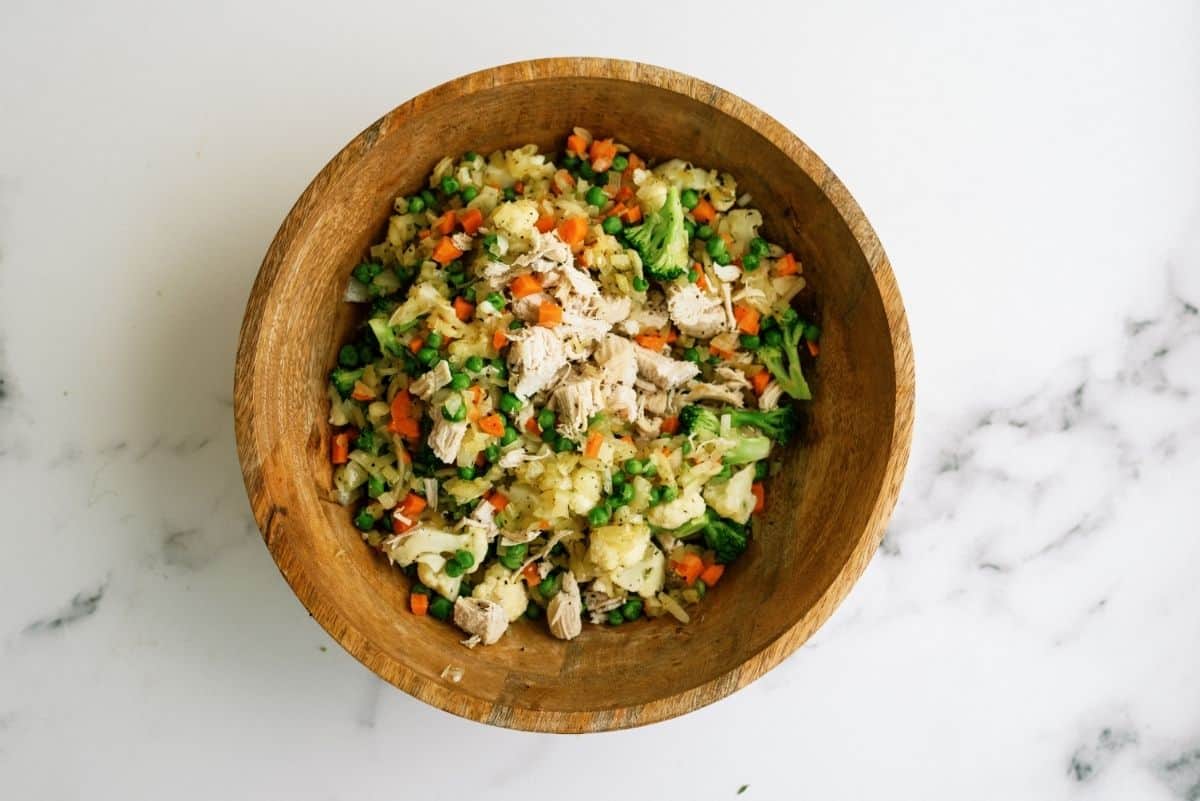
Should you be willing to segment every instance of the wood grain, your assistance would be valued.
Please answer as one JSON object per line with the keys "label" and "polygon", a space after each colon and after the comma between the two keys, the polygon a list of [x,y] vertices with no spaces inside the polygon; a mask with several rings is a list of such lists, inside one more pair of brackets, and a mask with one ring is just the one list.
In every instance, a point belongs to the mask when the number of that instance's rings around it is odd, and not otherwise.
{"label": "wood grain", "polygon": [[[914,375],[908,327],[892,269],[866,217],[831,170],[793,134],[762,111],[714,86],[678,73],[633,62],[569,58],[524,62],[482,71],[437,87],[384,115],[334,157],[296,202],[269,248],[248,302],[235,369],[235,421],[240,460],[254,514],[279,569],[312,616],[356,658],[389,682],[422,700],[460,716],[505,727],[550,732],[588,732],[641,725],[679,715],[720,699],[764,674],[802,644],[833,612],[874,554],[898,493],[911,439]],[[802,443],[789,449],[782,473],[771,481],[766,518],[750,548],[686,627],[668,618],[619,628],[591,627],[571,643],[554,640],[538,625],[515,625],[497,645],[467,651],[452,627],[406,613],[407,580],[362,543],[345,510],[328,500],[331,477],[325,382],[339,343],[353,324],[353,310],[340,301],[351,268],[383,233],[394,196],[414,190],[442,155],[535,143],[552,150],[573,124],[625,141],[646,156],[684,158],[730,171],[765,215],[767,234],[799,253],[821,314],[822,346]],[[440,677],[451,664],[464,670],[460,684]]]}

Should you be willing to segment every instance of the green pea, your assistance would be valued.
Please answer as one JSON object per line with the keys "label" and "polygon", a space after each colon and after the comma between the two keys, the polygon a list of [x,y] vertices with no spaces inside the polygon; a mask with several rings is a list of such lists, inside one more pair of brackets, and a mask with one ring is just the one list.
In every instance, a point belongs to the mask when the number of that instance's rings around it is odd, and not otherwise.
{"label": "green pea", "polygon": [[618,609],[613,609],[607,613],[607,621],[610,625],[617,626],[623,624],[625,621],[621,611]]}
{"label": "green pea", "polygon": [[539,427],[543,430],[553,428],[556,422],[556,415],[551,409],[544,409],[537,415],[537,422]]}
{"label": "green pea", "polygon": [[568,437],[559,436],[555,442],[554,447],[556,452],[561,453],[565,453],[574,451],[576,447],[576,443]]}
{"label": "green pea", "polygon": [[694,189],[685,189],[680,194],[680,200],[683,207],[688,210],[694,209],[699,204],[699,195]]}
{"label": "green pea", "polygon": [[624,473],[620,471],[614,472],[611,477],[611,481],[614,487],[617,487],[626,483],[627,479]]}
{"label": "green pea", "polygon": [[631,622],[641,617],[643,610],[643,600],[634,598],[626,601],[620,608],[620,611],[625,620]]}
{"label": "green pea", "polygon": [[429,614],[435,618],[443,621],[447,620],[451,617],[453,610],[453,604],[447,599],[439,595],[431,601],[428,610]]}
{"label": "green pea", "polygon": [[766,316],[768,317],[763,317],[760,323],[760,329],[763,331],[779,328],[779,324],[774,316]]}
{"label": "green pea", "polygon": [[472,185],[468,185],[461,190],[461,196],[464,202],[465,203],[469,203],[477,197],[479,189]]}
{"label": "green pea", "polygon": [[541,435],[542,441],[548,444],[551,448],[555,448],[556,446],[559,435],[553,428],[545,428],[541,430]]}
{"label": "green pea", "polygon": [[689,240],[696,236],[696,228],[695,223],[688,219],[684,219],[684,228]]}
{"label": "green pea", "polygon": [[750,252],[760,257],[767,255],[769,251],[769,247],[766,241],[761,237],[754,237],[749,245]]}
{"label": "green pea", "polygon": [[448,560],[443,567],[443,571],[448,577],[453,578],[459,577],[465,572],[465,568],[460,564],[453,560]]}
{"label": "green pea", "polygon": [[425,210],[426,205],[424,200],[421,196],[417,195],[412,197],[408,200],[408,213],[419,213]]}
{"label": "green pea", "polygon": [[567,152],[560,160],[562,167],[569,170],[576,168],[580,162],[579,158],[575,155]]}
{"label": "green pea", "polygon": [[688,361],[699,364],[701,360],[701,355],[698,349],[694,347],[689,347],[684,350],[683,354],[683,358]]}
{"label": "green pea", "polygon": [[685,439],[681,446],[681,450],[684,455],[687,455],[691,453],[693,449],[693,445],[689,439]]}
{"label": "green pea", "polygon": [[434,348],[436,349],[441,347],[444,343],[444,339],[443,335],[435,331],[429,334],[424,344],[428,347]]}
{"label": "green pea", "polygon": [[532,620],[536,620],[540,618],[542,613],[541,607],[531,602],[527,607],[525,613],[524,612],[526,618]]}
{"label": "green pea", "polygon": [[447,175],[442,178],[441,183],[441,188],[444,193],[448,195],[451,195],[459,191],[460,186],[458,181],[453,176]]}
{"label": "green pea", "polygon": [[376,498],[383,494],[387,489],[387,485],[384,479],[379,476],[372,475],[368,477],[367,488],[367,493],[369,497]]}
{"label": "green pea", "polygon": [[491,360],[491,365],[496,373],[496,377],[502,380],[506,379],[508,374],[504,360],[499,357]]}
{"label": "green pea", "polygon": [[742,257],[742,266],[745,271],[750,272],[754,271],[760,266],[760,257],[752,252],[747,252]]}
{"label": "green pea", "polygon": [[754,464],[755,472],[755,478],[758,482],[768,478],[769,468],[767,461],[759,461]]}
{"label": "green pea", "polygon": [[519,433],[514,427],[506,427],[503,435],[501,436],[500,443],[502,447],[510,445],[520,437]]}
{"label": "green pea", "polygon": [[357,366],[359,362],[359,354],[357,349],[352,345],[346,345],[340,349],[338,357],[338,365],[344,368],[351,369]]}
{"label": "green pea", "polygon": [[761,346],[761,340],[757,335],[743,334],[738,338],[741,345],[748,350],[758,350]]}
{"label": "green pea", "polygon": [[426,209],[433,210],[436,204],[435,201],[435,197],[429,189],[421,190],[420,199],[424,202]]}
{"label": "green pea", "polygon": [[477,153],[469,150],[464,153],[463,158],[464,161],[473,163],[478,157]]}
{"label": "green pea", "polygon": [[698,283],[700,273],[695,267],[690,268],[687,274],[687,281],[690,283]]}
{"label": "green pea", "polygon": [[499,558],[500,562],[506,567],[511,570],[515,570],[519,569],[525,558],[527,553],[527,544],[522,543],[512,545],[502,549]]}
{"label": "green pea", "polygon": [[522,407],[523,403],[519,397],[509,392],[505,392],[501,397],[499,404],[500,410],[506,414],[512,415],[519,411]]}
{"label": "green pea", "polygon": [[544,599],[551,599],[560,590],[561,580],[558,575],[552,574],[543,579],[538,585],[538,590]]}
{"label": "green pea", "polygon": [[632,281],[632,288],[637,292],[644,292],[648,290],[649,286],[649,282],[645,279],[641,277],[635,277]]}
{"label": "green pea", "polygon": [[524,323],[520,319],[515,319],[510,322],[508,326],[509,330],[519,330],[524,327]]}
{"label": "green pea", "polygon": [[725,465],[718,473],[713,476],[713,480],[719,481],[728,480],[732,475],[732,469],[730,465]]}
{"label": "green pea", "polygon": [[649,500],[651,505],[657,505],[662,502],[663,491],[664,487],[660,486],[655,486],[651,488],[649,495]]}
{"label": "green pea", "polygon": [[678,489],[673,485],[662,485],[661,499],[664,503],[668,503],[677,499],[678,497]]}
{"label": "green pea", "polygon": [[597,208],[602,208],[608,201],[608,197],[600,187],[596,186],[592,186],[587,192],[585,198],[588,204]]}
{"label": "green pea", "polygon": [[708,239],[706,246],[706,250],[710,256],[715,258],[718,254],[726,251],[726,246],[724,240],[719,237],[713,237]]}
{"label": "green pea", "polygon": [[614,487],[613,497],[622,505],[630,503],[633,499],[635,494],[635,490],[632,484],[624,483],[618,487]]}
{"label": "green pea", "polygon": [[598,504],[589,511],[588,516],[589,523],[594,527],[602,526],[608,523],[610,519],[610,512],[607,506],[603,504]]}
{"label": "green pea", "polygon": [[772,329],[764,332],[762,335],[763,342],[768,346],[777,347],[782,344],[782,336],[780,331],[776,329]]}
{"label": "green pea", "polygon": [[452,422],[461,422],[466,419],[466,407],[460,401],[459,405],[453,409],[448,405],[443,405],[442,410],[442,415],[445,420]]}
{"label": "green pea", "polygon": [[470,385],[471,381],[468,375],[462,372],[454,372],[451,379],[450,386],[453,389],[457,391],[462,391],[467,389]]}
{"label": "green pea", "polygon": [[813,342],[819,341],[821,332],[819,327],[814,324],[809,323],[804,326],[803,335],[806,340]]}
{"label": "green pea", "polygon": [[704,224],[696,229],[696,237],[703,240],[707,240],[713,236],[713,230],[711,226],[707,224]]}
{"label": "green pea", "polygon": [[457,474],[459,478],[465,481],[469,481],[474,479],[476,475],[476,469],[472,466],[468,465],[466,466],[459,466],[457,469]]}
{"label": "green pea", "polygon": [[581,160],[579,168],[579,174],[584,178],[591,180],[597,177],[596,174],[591,165],[587,160]]}
{"label": "green pea", "polygon": [[728,252],[729,251],[723,249],[716,254],[712,259],[719,265],[725,266],[732,262],[732,258]]}
{"label": "green pea", "polygon": [[357,528],[363,531],[369,531],[375,525],[375,518],[367,511],[364,509],[358,513],[354,519],[354,523]]}
{"label": "green pea", "polygon": [[370,283],[372,279],[369,269],[369,264],[365,263],[361,263],[354,268],[352,272],[353,277],[361,283],[366,284]]}
{"label": "green pea", "polygon": [[623,468],[625,472],[631,476],[641,475],[645,468],[645,463],[639,459],[631,458],[624,463]]}
{"label": "green pea", "polygon": [[502,294],[498,292],[490,292],[484,300],[488,303],[497,311],[502,310],[505,306],[505,300]]}
{"label": "green pea", "polygon": [[476,561],[472,551],[460,549],[455,552],[453,560],[466,569],[469,569],[475,565]]}
{"label": "green pea", "polygon": [[616,214],[608,217],[603,221],[602,226],[603,231],[611,235],[614,235],[618,233],[623,229],[623,224]]}
{"label": "green pea", "polygon": [[464,365],[467,370],[471,372],[476,373],[482,370],[484,366],[483,359],[477,355],[472,355],[467,358]]}
{"label": "green pea", "polygon": [[417,353],[417,360],[422,364],[426,366],[430,366],[438,359],[439,355],[438,351],[434,347],[424,346]]}
{"label": "green pea", "polygon": [[494,249],[498,241],[498,235],[494,232],[489,232],[483,236],[483,245],[486,250],[490,252]]}
{"label": "green pea", "polygon": [[697,593],[700,598],[704,598],[707,592],[707,584],[702,580],[697,580],[693,586]]}
{"label": "green pea", "polygon": [[484,451],[485,459],[490,463],[495,463],[500,458],[500,447],[494,444],[490,444],[485,447]]}
{"label": "green pea", "polygon": [[642,475],[648,478],[654,478],[657,474],[657,468],[653,462],[647,460],[645,463]]}
{"label": "green pea", "polygon": [[515,188],[510,186],[503,189],[503,194],[504,200],[510,202],[515,200],[517,196],[516,193]]}
{"label": "green pea", "polygon": [[411,594],[424,595],[428,596],[432,594],[432,590],[419,582],[415,582],[410,591]]}
{"label": "green pea", "polygon": [[477,298],[476,288],[472,287],[468,287],[462,291],[462,297],[467,301],[473,304],[476,302]]}

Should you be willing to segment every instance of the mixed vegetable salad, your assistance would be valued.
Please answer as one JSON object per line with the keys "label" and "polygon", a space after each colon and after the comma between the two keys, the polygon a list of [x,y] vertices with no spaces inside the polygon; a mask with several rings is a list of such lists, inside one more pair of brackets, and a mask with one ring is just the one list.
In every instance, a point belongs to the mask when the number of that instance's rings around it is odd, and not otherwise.
{"label": "mixed vegetable salad", "polygon": [[795,401],[811,399],[803,367],[818,354],[819,329],[792,310],[792,299],[806,287],[798,258],[759,235],[762,217],[729,175],[672,159],[652,167],[626,146],[576,127],[556,160],[533,147],[442,159],[421,191],[396,199],[386,236],[354,270],[345,298],[370,309],[356,337],[341,348],[330,382],[334,492],[368,543],[412,575],[410,612],[453,621],[470,635],[465,644],[494,643],[518,618],[545,619],[552,635],[569,640],[580,633],[584,621],[615,626],[667,613],[682,622],[746,549],[755,515],[764,510],[771,454],[794,433]]}

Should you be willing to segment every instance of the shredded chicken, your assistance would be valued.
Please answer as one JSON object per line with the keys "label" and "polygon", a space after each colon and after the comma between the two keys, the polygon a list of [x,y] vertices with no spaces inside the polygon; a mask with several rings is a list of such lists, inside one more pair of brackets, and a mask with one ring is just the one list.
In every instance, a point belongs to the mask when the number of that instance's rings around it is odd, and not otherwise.
{"label": "shredded chicken", "polygon": [[428,401],[434,393],[450,383],[452,379],[451,369],[448,362],[443,359],[436,364],[433,368],[414,381],[409,387],[410,393]]}
{"label": "shredded chicken", "polygon": [[555,390],[552,396],[552,401],[558,412],[559,431],[566,436],[574,437],[586,430],[589,418],[605,408],[605,400],[601,390],[601,380],[595,376],[576,376],[566,381]]}
{"label": "shredded chicken", "polygon": [[441,461],[448,464],[454,462],[467,431],[468,425],[466,421],[453,423],[439,417],[429,435],[428,442],[430,448]]}
{"label": "shredded chicken", "polygon": [[516,395],[527,398],[553,383],[568,362],[562,341],[548,329],[540,326],[534,326],[513,333],[508,359],[511,374],[509,387]]}
{"label": "shredded chicken", "polygon": [[533,322],[537,320],[540,307],[546,299],[545,293],[536,292],[524,297],[516,299],[512,302],[511,306],[514,316],[518,319],[524,322]]}
{"label": "shredded chicken", "polygon": [[560,591],[550,600],[547,610],[547,617],[551,633],[560,639],[571,640],[582,632],[582,603],[579,586],[573,572],[568,571],[563,577]]}
{"label": "shredded chicken", "polygon": [[456,601],[454,607],[454,621],[463,631],[479,637],[482,644],[489,645],[498,641],[508,627],[508,619],[503,606],[493,601],[464,596],[460,596]]}
{"label": "shredded chicken", "polygon": [[495,521],[495,507],[487,501],[481,501],[476,506],[471,515],[462,519],[455,528],[474,528],[482,531],[490,542],[501,533]]}
{"label": "shredded chicken", "polygon": [[678,285],[671,291],[667,302],[670,318],[683,334],[699,338],[710,338],[730,328],[719,298],[703,291],[695,284]]}
{"label": "shredded chicken", "polygon": [[695,377],[699,372],[699,366],[692,362],[677,360],[642,347],[635,344],[634,349],[639,375],[648,380],[661,389],[672,389]]}
{"label": "shredded chicken", "polygon": [[680,397],[681,401],[689,404],[704,401],[713,401],[740,407],[744,407],[744,393],[740,390],[727,385],[704,382],[694,382],[689,384],[685,392]]}
{"label": "shredded chicken", "polygon": [[771,380],[767,385],[759,397],[758,402],[759,408],[763,410],[769,410],[777,408],[783,393],[780,385],[775,380]]}

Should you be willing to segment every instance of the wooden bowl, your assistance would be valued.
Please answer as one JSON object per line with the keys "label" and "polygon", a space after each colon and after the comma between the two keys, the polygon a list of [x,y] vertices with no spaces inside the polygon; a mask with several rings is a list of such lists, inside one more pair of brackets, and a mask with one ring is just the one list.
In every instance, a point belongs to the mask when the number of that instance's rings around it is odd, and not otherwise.
{"label": "wooden bowl", "polygon": [[[849,193],[823,162],[781,124],[746,102],[712,85],[672,71],[630,62],[571,58],[516,63],[462,77],[412,99],[375,122],[332,159],[293,206],[266,255],[247,305],[236,362],[235,417],[240,460],[254,515],[279,569],[312,616],[349,652],[384,679],[418,698],[462,717],[507,727],[548,732],[600,731],[647,724],[694,710],[749,684],[794,651],[831,615],[875,551],[896,498],[910,444],[914,377],[908,326],[892,270],[876,235]],[[326,381],[339,345],[356,320],[342,296],[351,269],[384,231],[394,196],[415,190],[443,155],[532,144],[553,151],[574,124],[628,143],[641,154],[659,158],[676,156],[731,172],[765,216],[767,234],[800,255],[824,328],[803,437],[784,454],[784,469],[768,486],[768,506],[750,548],[685,627],[667,617],[617,628],[590,626],[573,642],[554,640],[541,625],[515,624],[497,645],[467,650],[453,626],[406,612],[407,579],[360,540],[347,511],[331,501]],[[443,673],[450,665],[462,669],[457,683]]]}

